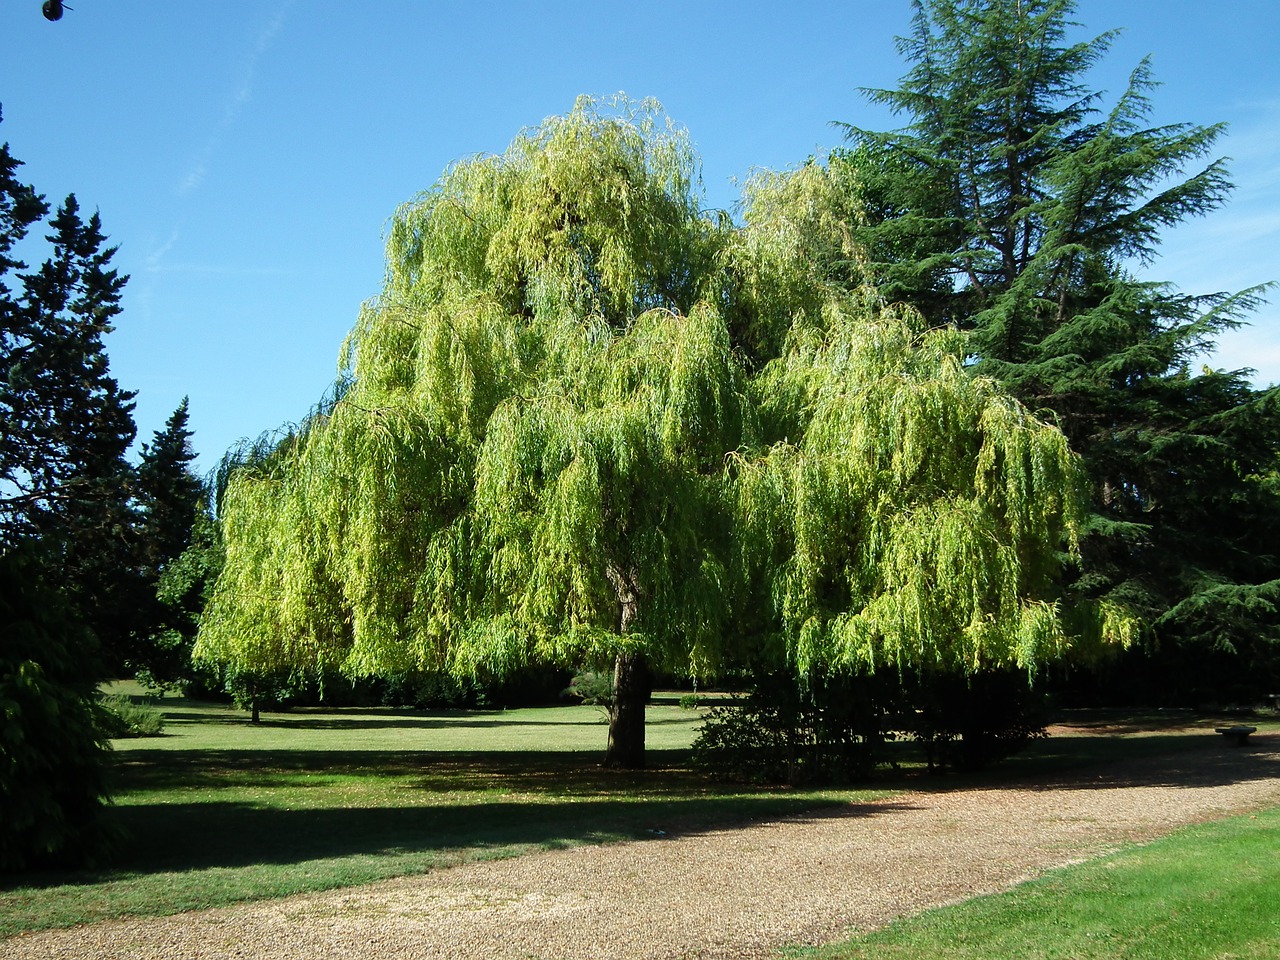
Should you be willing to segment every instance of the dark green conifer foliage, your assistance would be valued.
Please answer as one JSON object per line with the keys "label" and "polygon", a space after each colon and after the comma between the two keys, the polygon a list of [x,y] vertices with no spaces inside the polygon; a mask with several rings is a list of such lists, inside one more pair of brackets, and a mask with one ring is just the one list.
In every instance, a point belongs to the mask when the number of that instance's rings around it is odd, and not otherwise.
{"label": "dark green conifer foliage", "polygon": [[[134,436],[132,393],[121,390],[110,372],[103,339],[112,329],[125,279],[109,266],[115,249],[108,247],[97,213],[83,220],[75,197],[70,195],[48,220],[49,257],[33,271],[7,254],[50,210],[42,197],[16,179],[18,164],[5,146],[0,152],[0,220],[7,231],[0,242],[0,403],[0,545],[7,549],[25,538],[39,539],[51,581],[58,583],[78,615],[92,628],[114,659],[119,659],[134,628],[139,596],[133,552],[132,470],[125,457]],[[8,275],[16,276],[19,290],[7,285]]]}
{"label": "dark green conifer foliage", "polygon": [[196,456],[191,444],[192,431],[188,427],[188,398],[184,397],[161,431],[156,431],[152,443],[144,445],[137,473],[137,497],[142,513],[139,525],[144,559],[149,569],[158,573],[189,546],[197,508],[203,493],[203,484],[190,467]]}
{"label": "dark green conifer foliage", "polygon": [[1085,461],[1094,496],[1078,590],[1118,601],[1143,613],[1159,638],[1253,649],[1252,668],[1275,661],[1268,648],[1280,640],[1280,563],[1275,546],[1280,520],[1274,477],[1280,443],[1280,397],[1250,387],[1247,371],[1195,370],[1197,358],[1256,306],[1263,289],[1195,296],[1135,277],[1135,267],[1156,262],[1162,231],[1223,204],[1230,188],[1224,161],[1210,159],[1222,125],[1150,125],[1151,68],[1142,61],[1113,105],[1088,86],[1087,71],[1107,53],[1115,32],[1073,42],[1075,0],[918,0],[912,33],[898,44],[910,68],[896,89],[865,91],[873,101],[893,107],[907,125],[884,134],[848,127],[851,148],[832,156],[865,210],[854,231],[870,257],[869,272],[886,297],[912,302],[934,323],[955,325],[968,332],[973,372],[996,378],[1032,409],[1056,420]]}
{"label": "dark green conifer foliage", "polygon": [[94,692],[100,679],[95,640],[58,593],[47,586],[31,545],[0,553],[0,714],[0,873],[25,869],[92,862],[109,853],[113,833],[104,816],[106,741]]}
{"label": "dark green conifer foliage", "polygon": [[108,267],[115,248],[103,248],[105,239],[97,213],[83,222],[75,196],[69,196],[49,222],[51,255],[37,270],[18,275],[22,291],[4,290],[3,381],[0,385],[0,406],[4,427],[3,477],[9,486],[0,502],[3,533],[9,539],[30,533],[48,537],[69,527],[78,530],[100,528],[121,518],[108,508],[124,500],[129,472],[124,455],[134,436],[131,393],[120,390],[110,373],[102,338],[111,331],[125,279]]}
{"label": "dark green conifer foliage", "polygon": [[190,651],[200,607],[204,577],[200,573],[207,565],[207,544],[185,556],[196,540],[195,531],[200,528],[207,540],[212,521],[203,507],[204,485],[190,467],[196,456],[191,444],[192,431],[188,427],[188,398],[184,398],[161,431],[155,433],[152,443],[144,445],[136,479],[139,560],[147,600],[148,620],[130,655],[130,665],[147,681],[162,685],[191,678]]}
{"label": "dark green conifer foliage", "polygon": [[117,312],[123,280],[110,266],[111,255],[97,214],[84,221],[73,195],[47,220],[49,257],[32,271],[14,255],[16,247],[50,212],[42,197],[17,179],[18,164],[5,145],[0,146],[0,625],[0,711],[4,712],[0,748],[0,870],[92,858],[102,851],[103,743],[96,718],[95,687],[107,675],[100,649],[106,645],[116,662],[136,624],[139,602],[129,464],[124,455],[134,436],[131,398],[110,375],[103,341]]}

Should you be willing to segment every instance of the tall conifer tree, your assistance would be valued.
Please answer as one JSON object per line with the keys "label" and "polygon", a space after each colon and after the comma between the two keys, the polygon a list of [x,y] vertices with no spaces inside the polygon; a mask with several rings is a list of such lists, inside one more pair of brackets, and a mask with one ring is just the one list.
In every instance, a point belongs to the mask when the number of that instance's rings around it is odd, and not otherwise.
{"label": "tall conifer tree", "polygon": [[[107,245],[98,214],[83,219],[76,197],[70,195],[48,220],[50,255],[34,270],[15,260],[7,253],[50,212],[46,201],[14,176],[19,165],[5,147],[0,154],[0,221],[6,230],[0,243],[0,372],[0,547],[37,539],[49,568],[47,573],[113,656],[124,647],[137,606],[131,585],[136,568],[133,552],[132,469],[125,456],[135,434],[132,393],[121,390],[110,372],[104,341],[119,310],[125,279],[110,266],[115,250]],[[19,290],[7,285],[9,275],[16,276]]]}
{"label": "tall conifer tree", "polygon": [[210,521],[203,506],[204,485],[190,467],[196,456],[190,441],[188,399],[184,397],[161,431],[156,431],[150,444],[144,444],[136,475],[136,501],[138,509],[137,542],[146,613],[129,655],[130,667],[155,683],[162,684],[191,678],[190,651],[201,592],[197,584],[190,583],[192,568],[203,566],[200,550],[194,552],[181,573],[171,571],[192,544],[196,526],[206,533]]}
{"label": "tall conifer tree", "polygon": [[190,543],[192,525],[203,493],[203,484],[190,468],[196,456],[191,444],[192,431],[188,427],[189,418],[188,399],[184,397],[161,431],[156,431],[151,444],[144,444],[137,472],[137,497],[142,513],[139,525],[145,562],[157,577],[167,564],[181,554]]}
{"label": "tall conifer tree", "polygon": [[1234,294],[1187,295],[1170,285],[1139,280],[1133,271],[1156,261],[1162,230],[1223,204],[1230,188],[1223,160],[1208,159],[1224,128],[1191,124],[1149,125],[1152,70],[1144,60],[1111,106],[1087,84],[1089,69],[1105,55],[1115,33],[1072,41],[1074,0],[917,0],[913,31],[898,44],[910,68],[896,89],[865,91],[908,121],[899,131],[880,133],[848,127],[851,147],[831,158],[864,210],[855,231],[870,259],[871,273],[884,295],[916,304],[932,322],[966,329],[973,372],[996,378],[1030,407],[1057,421],[1087,465],[1094,496],[1079,591],[1118,600],[1144,613],[1159,638],[1251,651],[1250,666],[1275,670],[1274,644],[1280,643],[1280,550],[1280,506],[1273,481],[1280,441],[1280,397],[1250,387],[1247,371],[1195,370],[1196,359],[1258,304],[1261,287]]}
{"label": "tall conifer tree", "polygon": [[[0,145],[0,571],[0,617],[0,703],[3,707],[3,732],[0,736],[0,789],[5,805],[0,821],[0,870],[93,858],[105,837],[101,815],[103,740],[95,719],[94,691],[107,674],[100,646],[117,656],[135,621],[137,603],[130,482],[132,471],[124,456],[134,436],[131,396],[111,377],[103,341],[118,310],[123,280],[110,265],[112,254],[96,214],[84,220],[72,195],[51,216],[45,199],[16,177],[20,163]],[[14,248],[47,216],[49,257],[33,271],[16,258]]]}

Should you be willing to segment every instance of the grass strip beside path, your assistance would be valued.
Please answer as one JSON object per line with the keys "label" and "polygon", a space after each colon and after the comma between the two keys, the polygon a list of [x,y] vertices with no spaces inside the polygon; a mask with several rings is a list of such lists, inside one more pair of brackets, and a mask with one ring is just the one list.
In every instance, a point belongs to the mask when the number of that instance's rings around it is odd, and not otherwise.
{"label": "grass strip beside path", "polygon": [[850,942],[786,954],[798,960],[986,960],[1004,957],[1031,960],[1273,960],[1280,955],[1280,912],[1275,901],[1280,885],[1280,807],[1256,813],[1184,829],[1157,841],[1046,875],[1003,894],[984,897],[907,918]]}

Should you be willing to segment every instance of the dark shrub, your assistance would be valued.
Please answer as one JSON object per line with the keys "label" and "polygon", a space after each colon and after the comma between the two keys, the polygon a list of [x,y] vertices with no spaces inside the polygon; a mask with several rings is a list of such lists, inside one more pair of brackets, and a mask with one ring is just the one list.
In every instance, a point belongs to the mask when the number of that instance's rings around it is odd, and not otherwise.
{"label": "dark shrub", "polygon": [[924,747],[930,771],[938,772],[947,767],[969,771],[980,769],[1020,752],[1032,740],[1046,736],[1047,708],[1044,694],[1030,685],[1024,673],[1007,670],[982,672],[969,677],[938,674],[915,679],[908,689],[908,701],[915,706],[910,732]]}
{"label": "dark shrub", "polygon": [[96,646],[92,634],[70,614],[61,597],[44,586],[30,564],[17,553],[0,556],[0,708],[0,871],[95,862],[109,851],[112,834],[105,821],[104,767],[108,749],[102,730],[103,719],[96,698]]}
{"label": "dark shrub", "polygon": [[786,673],[763,674],[749,697],[711,709],[693,746],[695,765],[721,778],[770,783],[845,783],[866,780],[882,757],[885,726],[880,716],[884,705],[875,696],[880,685],[874,678],[841,676],[816,678],[803,685]]}

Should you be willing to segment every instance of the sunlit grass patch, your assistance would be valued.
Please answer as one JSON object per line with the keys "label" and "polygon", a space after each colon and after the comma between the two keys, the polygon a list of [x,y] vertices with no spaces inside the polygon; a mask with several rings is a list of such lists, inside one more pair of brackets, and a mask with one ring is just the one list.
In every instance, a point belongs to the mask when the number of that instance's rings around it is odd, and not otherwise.
{"label": "sunlit grass patch", "polygon": [[1280,885],[1280,807],[1258,813],[1188,828],[1155,842],[1052,873],[1000,895],[984,897],[903,920],[847,943],[787,955],[812,960],[989,960],[996,958],[1031,960],[1271,960],[1280,955],[1280,913],[1275,904]]}

